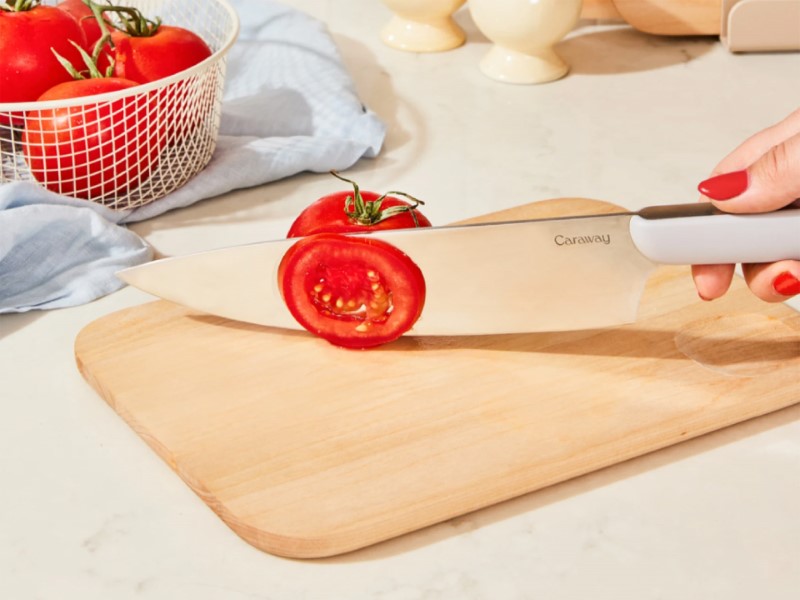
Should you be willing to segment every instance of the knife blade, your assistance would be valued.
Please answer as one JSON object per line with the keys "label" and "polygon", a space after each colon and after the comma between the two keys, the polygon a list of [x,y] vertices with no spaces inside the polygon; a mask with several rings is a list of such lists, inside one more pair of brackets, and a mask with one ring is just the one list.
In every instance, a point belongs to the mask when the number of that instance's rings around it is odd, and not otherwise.
{"label": "knife blade", "polygon": [[[635,322],[641,296],[651,272],[660,264],[710,264],[768,262],[784,259],[800,259],[800,208],[788,208],[772,213],[744,215],[725,214],[705,203],[651,206],[634,212],[356,233],[385,240],[407,254],[422,270],[427,288],[423,313],[408,335],[474,335],[604,328]],[[127,283],[156,296],[202,312],[267,326],[294,329],[301,328],[286,308],[278,286],[277,273],[282,256],[300,237],[247,244],[162,259],[120,271],[117,275]]]}

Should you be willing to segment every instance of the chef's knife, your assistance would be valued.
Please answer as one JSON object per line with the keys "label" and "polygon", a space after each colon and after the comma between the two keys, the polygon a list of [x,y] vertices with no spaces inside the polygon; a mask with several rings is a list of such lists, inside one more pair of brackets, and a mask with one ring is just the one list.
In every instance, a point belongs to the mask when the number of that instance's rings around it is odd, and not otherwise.
{"label": "chef's knife", "polygon": [[[657,264],[706,264],[770,262],[783,259],[800,259],[800,208],[788,208],[777,212],[754,215],[726,215],[706,203],[648,207],[637,212],[384,231],[362,234],[382,239],[403,251],[420,267],[427,285],[424,310],[409,335],[466,335],[569,330],[608,327],[634,322],[645,283]],[[283,303],[277,280],[277,268],[284,254],[299,238],[254,243],[163,259],[121,271],[118,276],[128,283],[154,295],[206,313],[268,326],[301,329]]]}

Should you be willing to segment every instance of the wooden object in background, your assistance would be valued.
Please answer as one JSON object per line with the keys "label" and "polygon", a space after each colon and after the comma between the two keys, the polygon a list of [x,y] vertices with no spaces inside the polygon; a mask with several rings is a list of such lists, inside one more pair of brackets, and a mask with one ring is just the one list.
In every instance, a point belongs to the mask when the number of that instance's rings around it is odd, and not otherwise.
{"label": "wooden object in background", "polygon": [[722,20],[722,0],[613,0],[615,6],[625,21],[635,28],[643,32],[662,35],[720,35]]}
{"label": "wooden object in background", "polygon": [[623,20],[633,27],[643,32],[660,35],[719,35],[722,28],[722,0],[584,0],[583,17],[593,19]]}
{"label": "wooden object in background", "polygon": [[622,16],[616,8],[613,0],[583,0],[583,5],[581,17],[585,19],[614,20],[623,21]]}
{"label": "wooden object in background", "polygon": [[[238,535],[261,550],[290,557],[322,557],[350,551],[484,507],[800,402],[800,315],[785,306],[764,304],[753,297],[739,279],[726,297],[707,304],[697,299],[687,267],[662,267],[649,279],[637,324],[604,330],[475,337],[404,338],[368,352],[338,349],[307,333],[266,328],[198,313],[161,300],[106,315],[81,330],[74,347],[79,370],[101,396]],[[575,199],[536,203],[486,216],[486,221],[556,216],[619,210],[606,203]]]}

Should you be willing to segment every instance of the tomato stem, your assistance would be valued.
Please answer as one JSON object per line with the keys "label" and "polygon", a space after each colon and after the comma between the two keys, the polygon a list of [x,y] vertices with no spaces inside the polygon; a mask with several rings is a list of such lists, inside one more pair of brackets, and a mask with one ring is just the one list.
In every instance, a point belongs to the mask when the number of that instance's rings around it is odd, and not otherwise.
{"label": "tomato stem", "polygon": [[83,73],[87,73],[90,78],[103,78],[106,76],[100,72],[94,59],[78,44],[72,40],[68,40],[79,52],[83,60],[86,67],[86,71],[78,71],[72,63],[58,53],[54,48],[50,48],[55,57],[59,62],[70,74],[76,80],[82,80],[87,78]]}
{"label": "tomato stem", "polygon": [[[402,213],[410,212],[416,228],[420,226],[415,208],[424,204],[424,202],[404,192],[398,191],[387,192],[372,201],[364,201],[357,183],[338,174],[334,169],[329,173],[342,181],[352,184],[354,191],[353,196],[348,196],[345,200],[344,212],[352,219],[361,225],[370,226]],[[402,205],[394,206],[381,210],[381,204],[389,195],[400,195],[411,201],[411,205]]]}
{"label": "tomato stem", "polygon": [[[93,64],[97,65],[101,54],[106,43],[112,51],[115,45],[103,14],[103,7],[95,3],[91,0],[83,0],[83,2],[92,12],[94,18],[101,32],[101,36],[96,42],[91,56]],[[110,63],[104,75],[106,77],[111,77],[114,72],[115,60],[112,52],[110,59]]]}
{"label": "tomato stem", "polygon": [[114,5],[108,0],[106,5],[101,5],[96,3],[92,0],[82,0],[91,9],[97,19],[101,29],[105,33],[107,30],[104,26],[105,19],[102,18],[104,13],[109,12],[115,13],[120,23],[108,22],[114,28],[127,34],[132,37],[152,37],[157,31],[161,24],[161,18],[157,17],[153,20],[149,19],[143,15],[141,11],[136,8],[128,6],[120,6]]}
{"label": "tomato stem", "polygon": [[0,11],[11,12],[23,12],[31,10],[40,5],[40,0],[16,0],[12,5],[7,2],[0,2]]}

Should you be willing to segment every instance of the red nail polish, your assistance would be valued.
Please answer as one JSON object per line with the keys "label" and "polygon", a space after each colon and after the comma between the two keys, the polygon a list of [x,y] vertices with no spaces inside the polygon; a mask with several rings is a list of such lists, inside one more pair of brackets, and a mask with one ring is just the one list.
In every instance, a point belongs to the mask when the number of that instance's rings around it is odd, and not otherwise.
{"label": "red nail polish", "polygon": [[773,282],[773,288],[778,294],[789,297],[800,294],[800,281],[789,272],[783,272],[778,275]]}
{"label": "red nail polish", "polygon": [[708,179],[702,182],[698,185],[698,190],[705,196],[714,200],[727,200],[735,197],[741,194],[747,189],[749,182],[748,174],[746,170],[741,170],[716,176]]}

